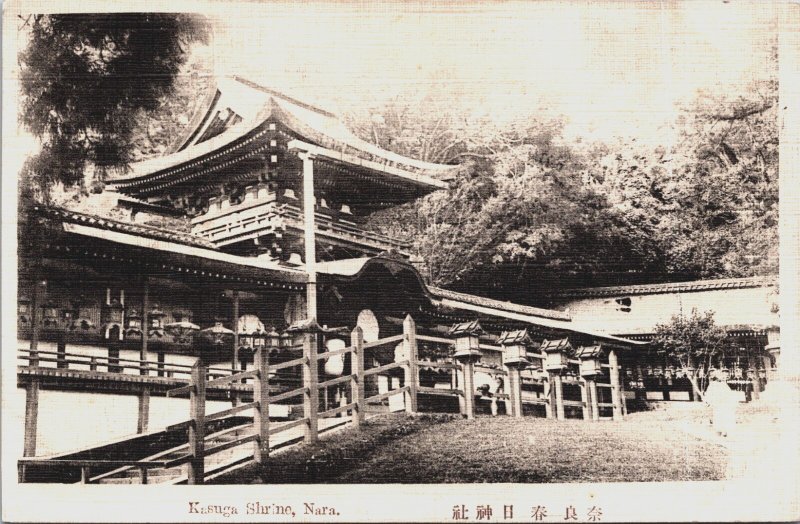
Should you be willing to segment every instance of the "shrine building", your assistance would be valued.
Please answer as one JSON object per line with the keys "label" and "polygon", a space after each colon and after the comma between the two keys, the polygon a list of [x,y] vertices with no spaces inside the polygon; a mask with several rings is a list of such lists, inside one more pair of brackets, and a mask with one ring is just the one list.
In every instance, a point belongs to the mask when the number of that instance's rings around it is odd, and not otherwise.
{"label": "shrine building", "polygon": [[[454,387],[460,376],[442,363],[452,358],[452,348],[437,348],[435,341],[461,333],[452,326],[476,321],[475,342],[480,345],[473,382],[478,409],[488,409],[486,388],[495,388],[509,346],[521,347],[523,399],[540,415],[610,418],[624,413],[631,391],[612,398],[618,359],[623,380],[634,379],[636,353],[643,343],[606,332],[604,326],[576,320],[569,312],[504,302],[431,286],[422,279],[408,241],[369,231],[364,224],[371,214],[447,188],[458,166],[431,164],[386,151],[356,137],[331,113],[240,78],[219,79],[186,130],[164,155],[132,165],[129,171],[110,178],[102,195],[93,195],[81,211],[39,206],[20,218],[18,315],[19,387],[43,403],[49,391],[91,396],[97,402],[124,397],[135,400],[131,418],[101,429],[93,428],[70,444],[78,447],[164,426],[179,420],[164,392],[182,384],[200,357],[216,374],[253,369],[255,352],[267,336],[280,336],[280,351],[271,357],[273,362],[289,361],[299,355],[298,336],[287,328],[304,322],[318,324],[326,335],[319,352],[334,352],[350,343],[351,331],[360,326],[368,363],[378,368],[364,387],[381,395],[408,384],[402,371],[381,368],[400,358],[396,344],[369,349],[370,344],[403,336],[405,323],[413,322],[419,342],[419,402],[436,409],[435,390]],[[68,449],[57,427],[58,415],[39,417],[28,403],[25,456]],[[576,355],[605,359],[590,374],[604,375],[607,387],[594,392],[598,413],[590,411]],[[352,373],[352,362],[342,354],[320,359],[320,381]],[[229,406],[252,392],[241,384],[209,395],[209,401]],[[347,406],[352,392],[331,386],[320,393],[320,403]],[[283,368],[269,376],[279,390],[301,382],[301,377]],[[553,369],[558,369],[558,392],[565,404],[550,404]],[[298,407],[286,398],[285,409],[274,408],[269,415],[291,417]],[[394,409],[396,402],[385,397],[374,408]],[[564,360],[555,367],[543,365],[551,353]]]}

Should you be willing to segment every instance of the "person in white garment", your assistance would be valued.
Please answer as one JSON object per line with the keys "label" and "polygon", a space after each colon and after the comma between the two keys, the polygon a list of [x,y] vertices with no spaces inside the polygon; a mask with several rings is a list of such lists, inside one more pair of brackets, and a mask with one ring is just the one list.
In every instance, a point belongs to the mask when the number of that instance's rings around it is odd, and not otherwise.
{"label": "person in white garment", "polygon": [[725,438],[735,425],[736,409],[738,402],[736,395],[722,378],[719,373],[714,373],[711,377],[710,383],[705,393],[705,401],[711,406],[713,415],[713,426],[716,432]]}

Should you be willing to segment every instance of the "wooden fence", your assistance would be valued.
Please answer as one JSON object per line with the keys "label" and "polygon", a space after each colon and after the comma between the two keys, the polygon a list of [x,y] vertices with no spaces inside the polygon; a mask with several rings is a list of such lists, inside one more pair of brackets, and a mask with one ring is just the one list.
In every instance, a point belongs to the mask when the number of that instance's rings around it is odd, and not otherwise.
{"label": "wooden fence", "polygon": [[[419,346],[437,346],[452,355],[453,339],[418,334],[413,318],[406,316],[401,334],[365,343],[361,328],[357,327],[351,333],[349,347],[321,352],[322,332],[314,329],[301,330],[303,357],[274,364],[270,364],[270,353],[278,348],[262,347],[255,352],[253,369],[232,374],[230,369],[208,367],[200,360],[192,366],[117,358],[87,356],[61,352],[22,350],[20,356],[34,369],[42,362],[54,362],[64,371],[75,365],[87,366],[90,373],[120,373],[130,368],[143,377],[153,373],[159,376],[181,377],[187,384],[167,391],[169,396],[189,394],[189,419],[167,429],[186,428],[188,444],[185,454],[166,460],[127,461],[101,460],[57,460],[31,457],[19,460],[20,478],[24,480],[24,468],[32,464],[80,468],[82,482],[90,482],[90,469],[94,467],[125,466],[139,469],[142,483],[147,483],[149,468],[167,468],[187,464],[188,484],[201,484],[205,477],[205,458],[226,450],[252,442],[254,462],[264,464],[270,454],[270,437],[296,427],[303,426],[303,440],[307,443],[317,442],[319,432],[319,419],[330,417],[348,417],[355,427],[363,423],[368,406],[402,393],[406,412],[417,412],[419,394],[458,398],[460,412],[470,420],[476,415],[476,398],[490,401],[494,408],[499,401],[505,403],[507,414],[522,418],[525,405],[544,405],[547,418],[564,419],[566,407],[580,408],[585,420],[599,420],[601,408],[611,408],[613,421],[621,419],[625,409],[616,355],[611,350],[608,364],[602,364],[608,371],[609,383],[598,383],[593,379],[564,376],[562,372],[549,372],[535,381],[517,366],[490,366],[472,361],[455,362],[452,358],[420,360]],[[208,446],[205,431],[207,422],[247,412],[253,413],[253,424],[236,428],[248,434],[220,444]],[[205,410],[207,391],[214,390],[253,390],[252,402],[237,405],[208,415]],[[275,426],[270,424],[270,406],[302,396],[302,412],[298,418]],[[397,370],[402,370],[403,386],[366,396],[366,384],[369,377]],[[349,373],[320,381],[317,373],[321,360],[351,354]],[[269,376],[277,371],[300,367],[301,386],[272,394]],[[450,371],[452,378],[449,388],[420,386],[420,367]],[[504,388],[489,395],[476,392],[474,377],[476,370],[503,378]],[[35,439],[35,409],[29,405],[36,402],[38,390],[29,389],[26,401],[26,439]],[[343,395],[338,406],[319,406],[320,393],[334,386],[343,387],[350,395]],[[395,360],[387,364],[368,367],[366,356],[387,347],[394,350]],[[564,400],[563,389],[565,385],[578,385],[581,390],[581,400]],[[542,389],[542,397],[526,397],[523,385],[533,383]],[[598,388],[611,389],[611,402],[599,402]],[[503,351],[504,347],[480,344],[481,351]],[[528,352],[528,359],[545,361],[544,353]],[[579,360],[570,360],[570,365],[579,365]]]}

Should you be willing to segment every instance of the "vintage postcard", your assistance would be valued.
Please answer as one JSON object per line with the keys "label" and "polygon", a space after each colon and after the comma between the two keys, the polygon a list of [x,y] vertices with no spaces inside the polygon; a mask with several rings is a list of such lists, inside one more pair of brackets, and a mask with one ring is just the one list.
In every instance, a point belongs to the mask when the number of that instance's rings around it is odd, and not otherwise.
{"label": "vintage postcard", "polygon": [[463,2],[29,2],[9,2],[3,11],[3,262],[2,519],[9,522],[486,522],[796,521],[800,516],[798,492],[798,179],[800,3],[751,1]]}

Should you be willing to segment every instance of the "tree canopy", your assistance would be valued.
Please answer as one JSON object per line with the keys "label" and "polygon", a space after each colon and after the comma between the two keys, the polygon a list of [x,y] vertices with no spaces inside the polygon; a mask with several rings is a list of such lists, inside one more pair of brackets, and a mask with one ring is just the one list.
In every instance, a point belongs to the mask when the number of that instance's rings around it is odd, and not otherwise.
{"label": "tree canopy", "polygon": [[528,301],[540,291],[551,287],[605,285],[744,276],[777,272],[778,262],[778,183],[777,81],[771,79],[753,83],[742,93],[704,91],[682,106],[679,117],[672,123],[672,137],[659,146],[640,145],[633,139],[616,139],[606,143],[567,142],[562,133],[563,121],[558,118],[533,118],[501,126],[470,112],[449,113],[425,96],[416,101],[396,99],[382,107],[370,108],[368,118],[350,118],[360,136],[394,152],[431,161],[461,163],[462,167],[450,190],[433,194],[415,203],[375,215],[371,224],[389,234],[409,237],[428,267],[426,277],[435,284],[482,291],[503,298]]}
{"label": "tree canopy", "polygon": [[134,158],[135,132],[147,113],[159,108],[166,96],[172,92],[177,74],[187,59],[191,43],[208,41],[209,31],[205,18],[185,14],[137,13],[133,14],[94,14],[32,15],[28,20],[30,36],[28,47],[21,53],[22,122],[41,142],[41,151],[26,162],[21,178],[21,197],[47,200],[53,185],[82,186],[90,173],[99,181],[109,169],[124,167]]}

